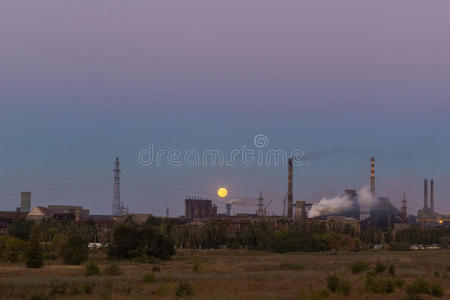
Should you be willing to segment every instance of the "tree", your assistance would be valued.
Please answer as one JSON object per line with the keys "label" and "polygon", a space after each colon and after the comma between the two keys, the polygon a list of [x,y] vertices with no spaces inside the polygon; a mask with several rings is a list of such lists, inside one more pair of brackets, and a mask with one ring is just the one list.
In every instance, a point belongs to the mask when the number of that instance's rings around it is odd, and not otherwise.
{"label": "tree", "polygon": [[28,268],[40,268],[43,266],[43,262],[42,251],[40,245],[40,231],[38,227],[34,226],[33,226],[31,235],[29,241],[27,245],[26,254],[26,264]]}
{"label": "tree", "polygon": [[79,234],[73,233],[68,236],[67,239],[60,241],[58,252],[59,255],[63,260],[65,264],[78,265],[87,260],[88,256],[88,250],[87,243]]}
{"label": "tree", "polygon": [[28,240],[31,232],[31,227],[32,227],[34,223],[30,221],[27,221],[23,219],[17,219],[9,226],[8,230],[8,234],[11,236],[19,238],[23,240]]}
{"label": "tree", "polygon": [[171,256],[175,254],[174,246],[172,240],[166,235],[161,233],[150,227],[139,228],[131,224],[122,224],[115,227],[113,233],[113,237],[111,245],[109,248],[108,255],[110,258],[121,259],[129,259],[141,257],[154,257],[166,260],[170,259]]}

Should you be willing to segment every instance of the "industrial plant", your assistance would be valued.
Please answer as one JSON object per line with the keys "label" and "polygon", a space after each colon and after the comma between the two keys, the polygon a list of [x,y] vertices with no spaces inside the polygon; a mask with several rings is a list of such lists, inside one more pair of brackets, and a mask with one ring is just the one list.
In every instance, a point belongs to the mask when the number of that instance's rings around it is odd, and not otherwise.
{"label": "industrial plant", "polygon": [[[184,200],[184,215],[174,218],[183,224],[195,226],[201,226],[213,220],[226,226],[227,234],[234,234],[249,225],[262,220],[272,223],[276,228],[287,228],[293,224],[300,224],[306,230],[312,226],[321,225],[332,231],[344,233],[350,230],[352,235],[358,235],[361,229],[374,228],[385,231],[390,230],[397,231],[414,227],[426,228],[445,227],[450,226],[450,216],[435,212],[435,181],[424,179],[424,197],[423,208],[418,210],[416,215],[408,214],[406,194],[404,192],[400,209],[393,205],[388,197],[377,195],[375,184],[375,158],[371,157],[370,166],[369,188],[355,189],[345,189],[341,195],[333,198],[324,198],[316,203],[309,203],[300,200],[294,201],[293,197],[294,185],[294,158],[288,159],[287,190],[285,199],[279,199],[283,204],[283,216],[268,212],[268,207],[275,199],[266,201],[261,190],[255,199],[241,198],[226,199],[227,192],[225,188],[220,195],[225,203],[225,211],[219,211],[217,203],[211,198],[199,196],[187,196]],[[90,210],[81,206],[67,205],[32,206],[32,192],[26,191],[20,193],[20,207],[13,211],[0,211],[0,232],[7,233],[8,227],[14,221],[20,219],[31,221],[38,223],[46,221],[60,221],[66,219],[70,219],[77,223],[91,221],[106,240],[113,225],[128,220],[143,224],[153,215],[145,213],[131,213],[120,197],[120,176],[121,172],[119,158],[114,160],[113,180],[112,215],[96,215],[90,214]],[[232,206],[241,204],[254,205],[254,213],[246,213],[232,212]],[[170,218],[167,207],[166,218]]]}

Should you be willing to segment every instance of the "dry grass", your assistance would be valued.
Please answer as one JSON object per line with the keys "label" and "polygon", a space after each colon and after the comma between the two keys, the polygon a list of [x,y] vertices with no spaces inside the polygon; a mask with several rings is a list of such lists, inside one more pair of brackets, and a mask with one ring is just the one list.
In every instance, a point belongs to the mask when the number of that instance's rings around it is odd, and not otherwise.
{"label": "dry grass", "polygon": [[[420,276],[426,279],[433,279],[433,272],[437,270],[442,275],[447,274],[447,268],[450,264],[450,250],[403,252],[369,251],[354,253],[339,252],[335,253],[304,253],[278,254],[241,250],[184,250],[176,255],[171,262],[165,262],[160,265],[161,271],[154,273],[155,283],[148,283],[143,280],[144,275],[152,273],[152,264],[120,263],[120,268],[124,273],[119,276],[108,276],[104,275],[87,277],[83,275],[83,266],[46,265],[43,269],[29,269],[17,264],[0,264],[0,299],[26,299],[34,295],[42,295],[52,299],[147,299],[152,298],[171,299],[175,298],[175,291],[181,282],[188,282],[192,288],[196,299],[297,299],[311,287],[317,290],[326,288],[326,274],[337,273],[343,275],[352,282],[352,290],[348,299],[405,299],[406,295],[404,288],[398,289],[394,294],[382,295],[369,294],[364,289],[364,273],[352,275],[351,266],[356,261],[367,261],[372,267],[379,261],[387,266],[394,263],[398,277],[408,282]],[[65,294],[52,294],[52,286],[59,283],[67,286]],[[103,269],[109,264],[103,256],[90,257]],[[90,294],[83,293],[83,286],[87,283],[93,284],[93,288]],[[329,299],[346,299],[331,293]],[[450,280],[441,279],[447,286],[450,290]],[[450,291],[446,291],[444,298],[450,299]],[[193,268],[193,263],[201,265],[199,269]]]}

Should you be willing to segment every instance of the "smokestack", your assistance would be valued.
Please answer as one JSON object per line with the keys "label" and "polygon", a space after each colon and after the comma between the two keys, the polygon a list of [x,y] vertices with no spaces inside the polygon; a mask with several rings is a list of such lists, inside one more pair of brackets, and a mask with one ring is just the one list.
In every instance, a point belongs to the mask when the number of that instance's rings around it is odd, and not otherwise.
{"label": "smokestack", "polygon": [[375,159],[373,156],[371,159],[371,167],[370,184],[370,191],[374,197],[375,195]]}
{"label": "smokestack", "polygon": [[434,211],[434,180],[431,180],[430,183],[430,190],[431,188],[430,195],[430,208],[433,213]]}
{"label": "smokestack", "polygon": [[424,179],[424,209],[428,209],[428,183],[427,179]]}
{"label": "smokestack", "polygon": [[229,216],[231,215],[231,205],[232,204],[228,203],[226,205],[226,215]]}
{"label": "smokestack", "polygon": [[288,165],[289,163],[288,178],[288,210],[287,215],[288,219],[292,219],[293,217],[293,163],[292,158],[289,158]]}

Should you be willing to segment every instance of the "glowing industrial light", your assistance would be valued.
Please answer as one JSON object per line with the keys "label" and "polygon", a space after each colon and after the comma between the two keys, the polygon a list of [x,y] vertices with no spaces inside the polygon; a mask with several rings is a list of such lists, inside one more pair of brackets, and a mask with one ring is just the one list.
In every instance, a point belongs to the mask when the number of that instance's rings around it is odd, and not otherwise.
{"label": "glowing industrial light", "polygon": [[217,193],[219,197],[223,198],[227,196],[228,194],[228,192],[226,188],[222,187],[218,189]]}

